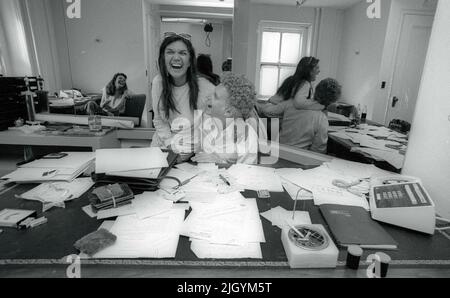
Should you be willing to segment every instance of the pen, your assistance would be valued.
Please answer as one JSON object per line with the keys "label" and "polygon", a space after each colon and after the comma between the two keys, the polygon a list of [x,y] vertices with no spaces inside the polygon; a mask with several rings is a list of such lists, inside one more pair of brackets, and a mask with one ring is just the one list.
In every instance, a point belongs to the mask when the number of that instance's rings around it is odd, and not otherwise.
{"label": "pen", "polygon": [[175,189],[181,188],[180,187],[185,185],[191,181],[193,179],[199,175],[197,173],[196,175],[184,181],[179,185],[174,188]]}
{"label": "pen", "polygon": [[228,180],[223,176],[220,174],[219,173],[219,177],[229,186],[230,186],[230,184]]}
{"label": "pen", "polygon": [[305,237],[299,230],[289,223],[290,222],[285,221],[289,227],[293,230],[303,239],[305,239]]}

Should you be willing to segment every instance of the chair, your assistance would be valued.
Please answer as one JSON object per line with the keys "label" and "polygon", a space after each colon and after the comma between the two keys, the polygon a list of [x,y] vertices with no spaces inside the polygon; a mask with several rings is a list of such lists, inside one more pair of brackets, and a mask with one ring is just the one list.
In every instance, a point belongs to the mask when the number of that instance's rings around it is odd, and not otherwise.
{"label": "chair", "polygon": [[146,95],[144,94],[138,94],[136,95],[131,95],[129,99],[127,99],[125,108],[125,112],[122,116],[129,117],[135,117],[139,119],[139,127],[141,124],[142,117],[146,102]]}

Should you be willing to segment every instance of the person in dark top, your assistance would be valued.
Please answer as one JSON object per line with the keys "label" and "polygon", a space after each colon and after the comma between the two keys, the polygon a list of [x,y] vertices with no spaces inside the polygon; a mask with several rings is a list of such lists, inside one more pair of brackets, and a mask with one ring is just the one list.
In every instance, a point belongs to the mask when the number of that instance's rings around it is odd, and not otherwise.
{"label": "person in dark top", "polygon": [[209,81],[216,86],[220,84],[220,78],[218,74],[213,73],[213,68],[212,61],[209,55],[201,54],[197,57],[197,67],[198,73]]}

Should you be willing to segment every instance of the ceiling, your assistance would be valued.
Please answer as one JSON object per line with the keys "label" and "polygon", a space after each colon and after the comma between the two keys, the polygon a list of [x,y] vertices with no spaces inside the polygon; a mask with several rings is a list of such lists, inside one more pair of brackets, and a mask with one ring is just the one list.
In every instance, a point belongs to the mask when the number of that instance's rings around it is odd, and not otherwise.
{"label": "ceiling", "polygon": [[[234,8],[234,0],[147,0],[148,2],[157,4],[172,5],[192,6],[205,7],[213,7]],[[346,8],[364,0],[307,0],[304,6],[315,7],[333,7]],[[249,0],[253,3],[263,4],[280,5],[296,5],[296,0]]]}
{"label": "ceiling", "polygon": [[[363,0],[307,0],[303,6],[316,7],[333,7],[346,8],[351,6],[362,1]],[[262,4],[283,5],[296,5],[296,0],[251,0],[251,2],[256,3]]]}

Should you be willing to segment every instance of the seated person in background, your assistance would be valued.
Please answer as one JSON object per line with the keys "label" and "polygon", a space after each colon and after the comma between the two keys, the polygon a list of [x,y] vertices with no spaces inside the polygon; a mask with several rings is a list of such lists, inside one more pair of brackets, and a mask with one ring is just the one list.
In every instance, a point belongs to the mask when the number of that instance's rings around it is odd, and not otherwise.
{"label": "seated person in background", "polygon": [[202,145],[201,152],[196,154],[192,159],[195,162],[236,163],[256,164],[258,161],[258,131],[259,119],[255,111],[255,89],[252,83],[244,77],[229,73],[222,78],[222,83],[215,88],[215,94],[208,100],[205,113],[203,114],[201,127]]}
{"label": "seated person in background", "polygon": [[[269,117],[283,117],[282,128],[280,136],[280,143],[297,147],[303,149],[321,153],[326,153],[328,137],[328,118],[325,110],[321,111],[311,110],[296,110],[294,107],[294,100],[289,100],[276,105],[270,103],[258,104],[259,110]],[[332,103],[336,102],[341,97],[341,86],[335,79],[328,78],[323,80],[317,85],[314,96],[315,103],[322,105],[326,108]]]}
{"label": "seated person in background", "polygon": [[293,99],[294,109],[324,110],[324,106],[319,104],[313,100],[314,96],[314,92],[312,84],[316,79],[318,74],[320,73],[319,60],[313,57],[304,57],[298,63],[295,74],[285,79],[283,83],[278,90],[276,95],[270,98],[269,102],[273,104],[279,104]]}
{"label": "seated person in background", "polygon": [[205,78],[209,81],[214,85],[216,86],[220,84],[220,78],[218,74],[213,73],[213,67],[211,59],[209,55],[201,54],[197,57],[197,68],[199,75]]}
{"label": "seated person in background", "polygon": [[92,101],[86,104],[86,113],[90,115],[120,116],[120,115],[124,114],[126,101],[132,93],[128,89],[126,82],[127,76],[122,73],[117,73],[107,85],[102,90],[102,98],[99,106],[96,102]]}
{"label": "seated person in background", "polygon": [[231,58],[227,59],[227,60],[223,62],[222,67],[222,72],[221,77],[222,77],[231,72],[232,70],[232,59]]}

